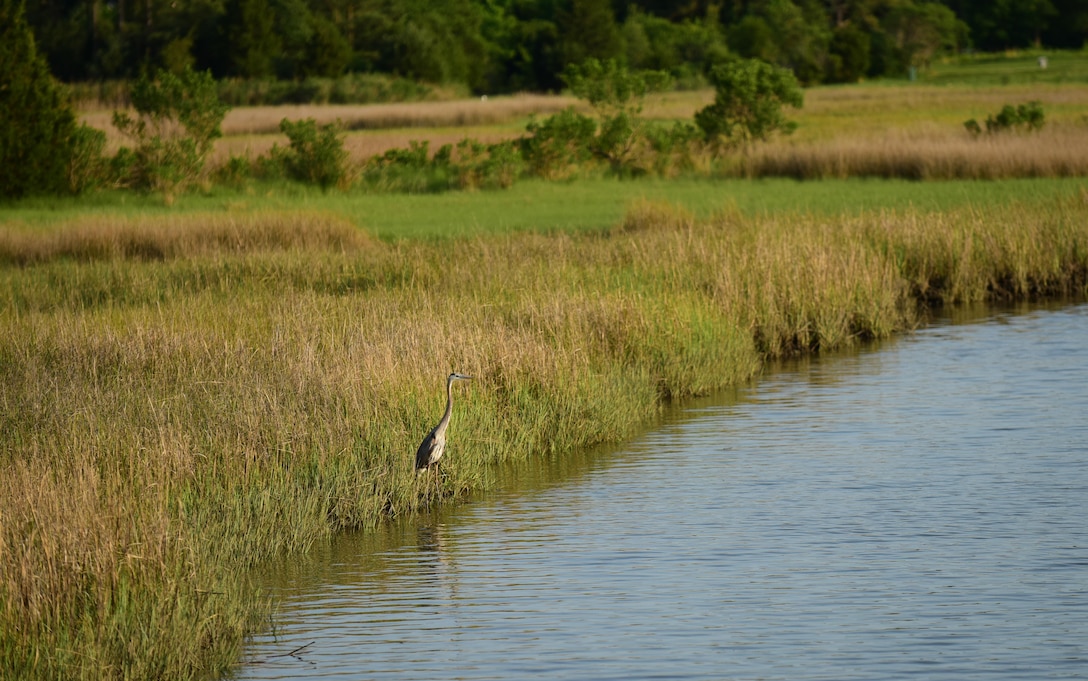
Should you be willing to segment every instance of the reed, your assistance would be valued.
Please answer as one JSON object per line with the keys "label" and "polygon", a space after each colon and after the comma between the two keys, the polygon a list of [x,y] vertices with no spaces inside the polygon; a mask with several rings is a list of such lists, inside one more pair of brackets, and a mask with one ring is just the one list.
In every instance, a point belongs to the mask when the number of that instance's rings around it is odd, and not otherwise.
{"label": "reed", "polygon": [[817,179],[859,177],[899,178],[923,180],[1028,178],[1045,177],[1082,177],[1088,174],[1088,158],[1080,152],[1088,143],[1088,125],[1050,126],[1040,132],[1028,134],[1007,133],[972,137],[961,128],[926,134],[886,134],[876,138],[841,138],[821,143],[800,144],[778,143],[756,148],[732,167],[737,174],[749,177],[792,177],[798,179]]}
{"label": "reed", "polygon": [[356,250],[366,242],[366,236],[345,220],[326,214],[307,212],[251,213],[236,215],[217,213],[157,216],[152,218],[126,216],[78,219],[75,224],[62,222],[47,230],[12,227],[0,232],[0,263],[24,265],[60,259],[85,260],[121,259],[129,258],[159,260],[214,254],[242,253],[303,248],[327,248],[335,250]]}
{"label": "reed", "polygon": [[[700,218],[668,203],[637,202],[613,231],[576,234],[503,234],[439,241],[383,241],[345,235],[341,224],[322,215],[259,213],[244,228],[200,213],[144,226],[95,218],[8,237],[0,270],[0,597],[0,672],[6,678],[208,678],[230,669],[245,635],[264,623],[268,607],[245,573],[273,556],[299,552],[342,528],[364,527],[439,501],[412,472],[412,453],[443,407],[443,377],[454,367],[477,377],[460,395],[451,430],[442,494],[447,500],[490,486],[492,466],[629,436],[665,402],[744,381],[770,356],[833,348],[911,328],[918,320],[917,300],[947,301],[1083,292],[1088,274],[1088,200],[1079,199],[933,212],[910,210],[815,216],[794,213],[752,218],[731,210]],[[156,255],[122,245],[161,228]]]}

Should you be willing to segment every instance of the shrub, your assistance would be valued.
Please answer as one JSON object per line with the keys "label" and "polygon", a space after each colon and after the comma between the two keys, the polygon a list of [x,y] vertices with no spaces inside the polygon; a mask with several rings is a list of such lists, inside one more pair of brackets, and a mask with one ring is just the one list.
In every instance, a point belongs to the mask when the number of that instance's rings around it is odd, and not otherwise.
{"label": "shrub", "polygon": [[691,123],[675,122],[672,126],[656,125],[646,127],[645,133],[651,154],[652,171],[658,176],[670,176],[682,171],[690,170],[694,167],[693,154],[693,146],[699,138],[699,130]]}
{"label": "shrub", "polygon": [[577,112],[570,107],[539,122],[533,117],[527,125],[528,136],[520,140],[521,151],[531,174],[548,179],[561,179],[574,175],[581,165],[592,159],[591,146],[597,130],[597,123],[591,118]]}
{"label": "shrub", "polygon": [[428,141],[410,141],[408,149],[392,149],[379,156],[375,156],[368,160],[363,170],[363,179],[365,184],[380,191],[395,191],[415,193],[443,191],[449,189],[452,157],[452,145],[444,145],[431,159]]}
{"label": "shrub", "polygon": [[720,148],[741,146],[753,140],[765,140],[775,132],[790,133],[797,125],[786,119],[782,111],[784,105],[799,109],[803,104],[803,94],[798,82],[791,72],[756,59],[733,59],[711,67],[709,77],[716,90],[714,102],[695,114],[695,121],[707,141]]}
{"label": "shrub", "polygon": [[273,154],[281,154],[283,166],[290,178],[306,183],[319,185],[323,190],[344,184],[348,176],[348,154],[344,147],[342,128],[339,121],[321,126],[312,118],[294,122],[284,119],[280,122],[280,130],[289,137],[290,150],[282,151],[274,147]]}
{"label": "shrub", "polygon": [[633,166],[641,148],[646,146],[645,122],[640,118],[644,97],[649,92],[662,89],[670,82],[669,75],[658,71],[630,71],[611,60],[590,59],[581,64],[568,66],[563,77],[572,93],[592,106],[598,118],[598,134],[589,140],[589,149],[593,155],[607,162],[615,173],[644,170]]}
{"label": "shrub", "polygon": [[116,175],[111,172],[110,165],[103,153],[106,142],[106,133],[82,123],[74,132],[71,138],[71,155],[67,174],[69,191],[77,195],[86,190],[98,188],[115,179]]}
{"label": "shrub", "polygon": [[[1045,122],[1045,114],[1039,101],[1034,100],[1016,107],[1006,104],[998,114],[989,116],[986,121],[986,132],[992,134],[1015,130],[1016,131],[1030,132],[1040,130]],[[982,133],[982,128],[975,119],[970,119],[963,124],[967,131],[976,137]]]}
{"label": "shrub", "polygon": [[210,72],[196,72],[187,67],[179,76],[160,69],[154,81],[142,76],[132,87],[132,103],[138,114],[135,119],[125,112],[114,112],[113,123],[121,132],[135,141],[132,157],[130,182],[135,187],[169,194],[190,184],[202,174],[206,157],[216,139],[221,136],[220,125],[229,108],[218,99],[216,85]]}
{"label": "shrub", "polygon": [[505,142],[489,145],[465,138],[451,151],[448,146],[436,154],[435,163],[447,161],[460,189],[490,189],[509,188],[525,168],[525,164],[513,142]]}

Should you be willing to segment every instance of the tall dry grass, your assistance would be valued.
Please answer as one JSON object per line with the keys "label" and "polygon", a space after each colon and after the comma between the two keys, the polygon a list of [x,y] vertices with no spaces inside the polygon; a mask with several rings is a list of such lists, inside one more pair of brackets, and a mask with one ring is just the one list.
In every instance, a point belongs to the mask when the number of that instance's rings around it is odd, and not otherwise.
{"label": "tall dry grass", "polygon": [[[692,173],[708,172],[715,166],[720,173],[739,176],[953,178],[1035,177],[1084,176],[1086,155],[1077,153],[1088,144],[1088,88],[1080,84],[1043,84],[953,88],[920,84],[817,87],[805,91],[805,107],[788,113],[800,126],[794,135],[754,147],[747,155],[730,157],[716,164],[697,153]],[[429,141],[432,150],[469,138],[491,144],[525,135],[524,120],[532,114],[544,116],[581,103],[571,97],[523,94],[486,99],[366,105],[303,105],[242,107],[231,110],[221,125],[225,136],[217,141],[212,163],[223,163],[233,156],[255,158],[288,141],[279,130],[279,121],[313,118],[320,124],[340,121],[348,131],[344,145],[356,164],[395,148],[406,148],[411,141]],[[1019,104],[1031,100],[1040,101],[1048,121],[1042,133],[1027,136],[1001,135],[972,139],[962,126],[969,118],[984,120],[1007,104]],[[647,97],[642,116],[659,121],[691,121],[696,111],[713,101],[712,91],[658,92]],[[107,132],[107,149],[112,153],[127,141],[112,127],[110,111],[82,112],[83,121]]]}
{"label": "tall dry grass", "polygon": [[[353,240],[322,216],[259,214],[237,239],[220,237],[233,228],[205,215],[171,218],[169,225],[102,224],[98,218],[8,239],[0,276],[0,668],[7,678],[179,679],[212,677],[231,667],[245,633],[260,625],[266,607],[245,571],[276,555],[300,551],[340,528],[363,527],[435,502],[434,491],[413,476],[411,454],[443,406],[442,380],[452,368],[476,375],[459,400],[451,429],[443,497],[488,488],[491,465],[626,437],[667,399],[713,390],[751,377],[764,357],[836,347],[914,326],[918,299],[950,301],[1084,291],[1088,271],[1088,201],[1062,204],[814,218],[796,215],[755,219],[727,211],[703,221],[667,204],[640,203],[611,234],[498,236],[436,243]],[[152,237],[160,240],[153,260],[140,248],[101,246]]]}
{"label": "tall dry grass", "polygon": [[104,218],[95,220],[81,219],[72,224],[60,224],[43,233],[41,229],[9,227],[0,232],[0,264],[25,265],[61,259],[85,260],[122,259],[130,258],[159,260],[206,255],[299,249],[358,250],[367,240],[365,235],[343,219],[312,212],[276,212],[264,214],[259,212],[235,215],[216,213],[163,216],[153,219],[128,217]]}
{"label": "tall dry grass", "polygon": [[1082,153],[1088,146],[1088,125],[1051,126],[1030,134],[985,134],[975,138],[961,128],[928,133],[893,133],[875,137],[843,137],[825,142],[794,144],[782,141],[758,147],[736,161],[732,172],[748,177],[790,177],[800,179],[863,177],[922,179],[990,179],[1040,177],[1078,177],[1088,175],[1088,154]]}
{"label": "tall dry grass", "polygon": [[[218,142],[217,147],[239,148],[248,144],[264,150],[263,136],[271,136],[282,142],[286,140],[278,128],[284,118],[294,121],[311,118],[321,125],[338,122],[350,131],[404,131],[392,134],[418,139],[429,134],[419,128],[467,128],[486,137],[489,133],[481,128],[501,126],[524,119],[531,115],[549,115],[577,103],[572,97],[529,94],[518,95],[448,101],[354,105],[342,104],[264,106],[232,108],[227,114],[221,126],[224,137]],[[82,121],[107,133],[107,148],[114,149],[127,141],[112,125],[112,110],[81,112]],[[399,145],[395,141],[374,144],[383,151]],[[462,139],[466,132],[456,133],[456,140]]]}

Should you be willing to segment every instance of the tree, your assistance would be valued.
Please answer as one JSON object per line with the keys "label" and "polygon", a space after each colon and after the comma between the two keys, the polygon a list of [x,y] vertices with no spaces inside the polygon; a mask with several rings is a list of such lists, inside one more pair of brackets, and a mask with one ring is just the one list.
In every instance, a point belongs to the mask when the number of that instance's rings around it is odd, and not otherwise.
{"label": "tree", "polygon": [[847,83],[856,82],[869,71],[870,63],[871,39],[869,34],[849,24],[845,24],[836,28],[831,39],[827,78],[828,82]]}
{"label": "tree", "polygon": [[891,38],[900,54],[900,60],[903,65],[925,68],[936,54],[946,50],[954,50],[958,47],[965,28],[949,8],[936,2],[924,2],[916,3],[909,0],[896,0],[880,23]]}
{"label": "tree", "polygon": [[780,52],[774,31],[764,18],[754,15],[747,15],[738,22],[732,25],[728,31],[729,44],[741,57],[749,59],[758,59],[773,63],[778,60]]}
{"label": "tree", "polygon": [[562,39],[562,52],[565,64],[579,64],[589,59],[613,59],[620,56],[623,48],[620,33],[609,0],[572,0],[570,10],[559,13],[558,22]]}
{"label": "tree", "polygon": [[313,27],[313,33],[307,47],[305,60],[302,66],[302,71],[305,75],[321,77],[335,77],[341,75],[351,58],[351,47],[334,23],[322,16],[314,16]]}
{"label": "tree", "polygon": [[803,104],[803,93],[797,80],[790,71],[758,60],[733,59],[714,66],[707,75],[716,90],[714,102],[695,114],[695,121],[707,141],[720,148],[743,146],[753,140],[765,140],[775,132],[791,132],[797,125],[786,119],[782,111],[783,105],[799,109]]}
{"label": "tree", "polygon": [[[945,0],[942,4],[946,5],[961,19],[969,25],[975,45],[983,50],[991,51],[1028,46],[1038,42],[1049,27],[1059,25],[1063,28],[1072,26],[1075,21],[1076,11],[1073,7],[1059,15],[1058,5],[1062,4],[1062,0],[986,0]],[[1083,9],[1084,0],[1074,0],[1072,4],[1078,4]],[[1081,47],[1078,42],[1068,47]]]}
{"label": "tree", "polygon": [[68,172],[75,150],[77,129],[75,117],[59,84],[54,81],[43,57],[38,54],[33,36],[26,21],[22,0],[0,0],[0,122],[0,197],[19,197],[32,194],[62,193],[69,190]]}
{"label": "tree", "polygon": [[723,33],[714,14],[702,20],[686,20],[682,22],[674,22],[642,12],[632,8],[622,26],[627,65],[634,69],[651,69],[665,71],[680,81],[702,73],[707,64],[724,58],[728,52]]}
{"label": "tree", "polygon": [[274,60],[281,48],[281,41],[275,30],[274,19],[268,0],[233,0],[228,7],[224,39],[229,41],[232,47],[230,54],[231,74],[249,78],[265,78],[274,75]]}

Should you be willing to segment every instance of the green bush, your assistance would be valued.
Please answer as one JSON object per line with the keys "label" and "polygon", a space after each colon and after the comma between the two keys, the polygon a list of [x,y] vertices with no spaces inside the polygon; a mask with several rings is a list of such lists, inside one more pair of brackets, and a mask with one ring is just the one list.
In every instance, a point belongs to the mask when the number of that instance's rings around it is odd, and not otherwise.
{"label": "green bush", "polygon": [[274,148],[273,154],[279,154],[288,177],[301,182],[318,185],[324,190],[345,184],[348,176],[348,154],[344,147],[342,127],[339,122],[318,126],[313,118],[292,122],[284,118],[280,124],[280,129],[289,138],[290,148],[284,151]]}
{"label": "green bush", "polygon": [[82,123],[75,129],[71,139],[72,144],[70,161],[68,167],[68,189],[75,195],[87,190],[99,188],[116,180],[116,175],[111,172],[109,161],[104,155],[106,140],[106,133]]}
{"label": "green bush", "polygon": [[[987,133],[993,134],[1010,131],[1033,132],[1041,129],[1045,122],[1045,114],[1039,101],[1034,100],[1018,106],[1005,105],[999,113],[988,117],[985,124]],[[982,134],[982,128],[975,119],[970,119],[963,124],[968,132],[976,136]]]}
{"label": "green bush", "polygon": [[364,185],[379,191],[386,191],[416,193],[428,193],[448,190],[450,186],[451,165],[453,149],[451,145],[444,145],[431,159],[428,141],[410,141],[408,149],[392,149],[379,156],[370,158],[363,168],[362,177]]}
{"label": "green bush", "polygon": [[467,138],[459,142],[452,151],[447,145],[435,156],[434,163],[449,163],[452,176],[456,178],[458,189],[494,189],[507,188],[512,185],[523,171],[526,165],[513,142],[504,142],[488,145]]}
{"label": "green bush", "polygon": [[656,71],[630,71],[613,60],[589,59],[579,65],[568,65],[563,77],[573,95],[588,102],[593,108],[598,118],[598,134],[590,140],[589,149],[594,156],[608,163],[613,173],[625,173],[643,171],[637,160],[646,146],[645,122],[640,117],[645,95],[652,91],[664,89],[671,81],[667,73]]}
{"label": "green bush", "polygon": [[658,125],[648,126],[645,131],[651,154],[652,171],[659,176],[669,176],[694,168],[693,149],[700,136],[699,130],[692,124],[677,121],[672,126]]}
{"label": "green bush", "polygon": [[43,57],[38,54],[33,36],[26,22],[23,3],[18,0],[0,0],[0,197],[16,198],[27,195],[64,193],[73,189],[72,180],[73,165],[81,162],[74,156],[89,150],[81,142],[87,135],[76,126],[76,120],[62,88],[53,78]]}
{"label": "green bush", "polygon": [[714,102],[695,114],[695,121],[707,141],[721,149],[742,146],[754,140],[764,140],[776,132],[790,133],[797,125],[786,119],[782,111],[784,105],[799,109],[803,104],[803,93],[797,80],[790,71],[756,59],[734,59],[716,65],[709,71],[709,77],[716,90]]}
{"label": "green bush", "polygon": [[160,69],[154,80],[142,76],[132,87],[132,103],[137,112],[136,119],[125,112],[115,112],[112,120],[116,128],[135,142],[131,157],[129,184],[137,188],[170,194],[187,186],[199,178],[203,172],[206,158],[214,142],[221,134],[220,125],[229,108],[218,99],[216,83],[209,72],[196,72],[187,67],[179,76]]}
{"label": "green bush", "polygon": [[522,154],[532,175],[549,179],[563,179],[578,173],[582,165],[592,159],[591,147],[597,130],[597,123],[591,118],[577,112],[571,107],[538,122],[534,117],[527,125],[528,136],[519,141]]}

